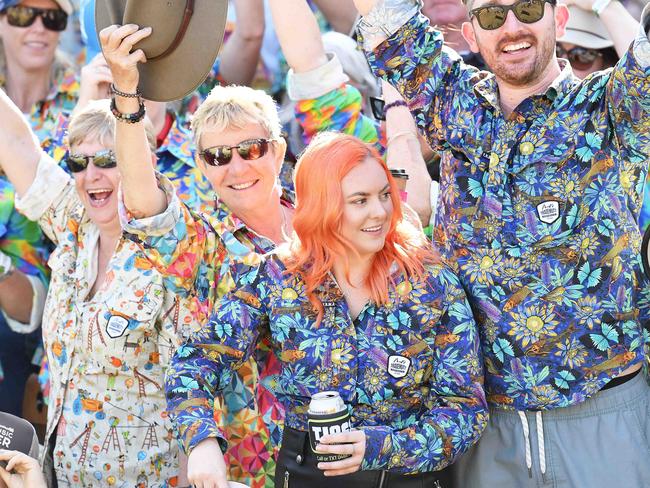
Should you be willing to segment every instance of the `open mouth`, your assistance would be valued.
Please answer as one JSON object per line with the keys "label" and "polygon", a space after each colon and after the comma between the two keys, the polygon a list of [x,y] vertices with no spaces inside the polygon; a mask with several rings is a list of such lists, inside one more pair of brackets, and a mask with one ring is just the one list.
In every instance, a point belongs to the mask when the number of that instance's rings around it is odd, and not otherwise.
{"label": "open mouth", "polygon": [[238,191],[245,190],[255,185],[258,181],[259,180],[255,180],[247,182],[238,184],[229,185],[229,188],[233,189]]}
{"label": "open mouth", "polygon": [[93,190],[87,190],[87,195],[88,193],[90,203],[94,207],[100,207],[104,205],[112,194],[114,190],[108,189],[95,189]]}
{"label": "open mouth", "polygon": [[524,53],[531,48],[532,44],[526,41],[522,41],[520,42],[507,44],[502,48],[502,52],[509,55]]}

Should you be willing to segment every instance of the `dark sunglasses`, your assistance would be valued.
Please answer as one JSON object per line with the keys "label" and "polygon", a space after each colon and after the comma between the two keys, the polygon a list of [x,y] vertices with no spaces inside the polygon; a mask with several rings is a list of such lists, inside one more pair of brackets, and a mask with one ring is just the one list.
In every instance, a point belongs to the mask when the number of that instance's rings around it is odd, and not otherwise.
{"label": "dark sunglasses", "polygon": [[591,69],[596,60],[600,57],[602,57],[602,52],[592,49],[577,46],[567,50],[559,44],[556,47],[556,56],[567,59],[573,68],[578,70],[585,71]]}
{"label": "dark sunglasses", "polygon": [[545,10],[545,2],[555,6],[557,0],[520,0],[511,5],[490,5],[476,8],[471,10],[469,14],[470,18],[475,17],[480,27],[485,30],[494,30],[503,26],[506,20],[509,11],[513,11],[514,15],[520,22],[530,24],[537,22],[543,18]]}
{"label": "dark sunglasses", "polygon": [[40,16],[42,20],[44,27],[53,31],[62,31],[66,29],[68,16],[62,9],[46,9],[22,6],[15,6],[9,7],[3,11],[7,16],[7,20],[9,24],[15,27],[27,27],[33,24],[36,18]]}
{"label": "dark sunglasses", "polygon": [[70,172],[75,173],[81,172],[87,168],[91,161],[95,167],[105,169],[116,167],[116,161],[114,153],[110,150],[102,150],[90,156],[84,155],[79,155],[68,153],[65,158],[65,162]]}
{"label": "dark sunglasses", "polygon": [[203,160],[210,166],[223,166],[229,164],[233,155],[233,150],[236,149],[240,157],[245,160],[256,160],[264,156],[268,151],[269,143],[274,141],[271,139],[253,139],[255,140],[244,141],[234,146],[216,146],[205,149],[199,153]]}

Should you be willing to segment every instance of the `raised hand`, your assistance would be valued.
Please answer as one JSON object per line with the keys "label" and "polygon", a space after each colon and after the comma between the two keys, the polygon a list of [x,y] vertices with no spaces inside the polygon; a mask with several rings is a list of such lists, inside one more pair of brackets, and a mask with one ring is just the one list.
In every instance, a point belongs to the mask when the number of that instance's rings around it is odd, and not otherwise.
{"label": "raised hand", "polygon": [[108,26],[99,33],[100,41],[105,59],[113,77],[113,82],[118,90],[129,93],[135,92],[138,86],[139,76],[137,64],[146,62],[146,57],[142,49],[133,50],[134,45],[151,34],[152,29],[148,27],[141,28],[133,23],[121,26],[117,25]]}

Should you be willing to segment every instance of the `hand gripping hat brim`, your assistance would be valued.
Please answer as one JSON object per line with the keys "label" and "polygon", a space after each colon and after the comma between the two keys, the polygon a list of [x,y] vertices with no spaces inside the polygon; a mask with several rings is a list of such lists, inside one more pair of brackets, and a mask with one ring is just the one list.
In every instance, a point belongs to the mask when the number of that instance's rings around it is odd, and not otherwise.
{"label": "hand gripping hat brim", "polygon": [[194,91],[206,78],[214,64],[222,44],[226,25],[228,0],[98,0],[96,4],[95,17],[97,34],[106,27],[115,24],[136,24],[142,27],[152,27],[151,35],[134,46],[133,50],[143,49],[148,62],[138,64],[140,77],[139,88],[144,98],[156,101],[170,101],[182,98]]}

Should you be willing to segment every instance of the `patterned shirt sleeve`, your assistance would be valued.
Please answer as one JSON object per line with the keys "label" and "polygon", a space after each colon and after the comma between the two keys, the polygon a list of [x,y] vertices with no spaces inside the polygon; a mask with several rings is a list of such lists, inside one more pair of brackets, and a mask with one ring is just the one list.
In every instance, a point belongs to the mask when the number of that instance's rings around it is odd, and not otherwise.
{"label": "patterned shirt sleeve", "polygon": [[248,272],[241,272],[238,289],[224,296],[215,307],[215,313],[206,326],[192,333],[188,341],[177,350],[173,357],[167,374],[165,387],[169,412],[176,428],[183,448],[188,452],[205,438],[214,437],[218,439],[224,452],[227,448],[224,433],[215,422],[213,416],[213,406],[215,394],[230,384],[232,372],[236,370],[252,357],[259,333],[258,328],[264,317],[264,311],[256,290],[259,268],[250,268]]}
{"label": "patterned shirt sleeve", "polygon": [[68,235],[71,226],[78,226],[83,211],[83,207],[78,197],[71,177],[61,168],[57,165],[51,157],[44,153],[38,165],[37,172],[34,180],[23,196],[16,196],[16,208],[30,220],[38,221],[43,232],[57,245],[61,236]]}
{"label": "patterned shirt sleeve", "polygon": [[[371,52],[366,52],[366,56],[375,75],[384,79],[397,88],[408,105],[418,125],[427,136],[429,142],[434,150],[443,150],[442,144],[446,139],[447,124],[443,123],[449,114],[469,103],[467,97],[475,98],[473,91],[474,77],[479,70],[463,63],[461,57],[455,51],[444,46],[443,34],[429,26],[428,18],[421,15],[415,15],[388,39]],[[363,46],[363,39],[361,35],[359,41]]]}
{"label": "patterned shirt sleeve", "polygon": [[[203,276],[198,270],[202,263],[215,263],[224,261],[225,249],[216,233],[212,232],[205,216],[196,213],[180,202],[173,185],[167,177],[157,172],[159,187],[166,193],[168,204],[167,209],[160,214],[142,219],[134,219],[125,207],[121,195],[118,201],[118,210],[122,227],[129,238],[140,244],[147,258],[152,264],[165,278],[165,285],[183,298],[198,290],[202,303],[210,297],[201,295],[201,290],[208,294],[208,283],[214,282],[214,276]],[[218,266],[204,266],[203,268],[211,273],[222,273]],[[204,287],[197,280],[207,281]]]}
{"label": "patterned shirt sleeve", "polygon": [[[608,94],[608,104],[609,112],[623,156],[619,161],[646,169],[648,162],[648,149],[650,145],[650,41],[642,26],[637,37],[626,54],[622,57],[614,68],[609,79]],[[646,19],[650,13],[650,8],[646,8],[642,19]],[[621,168],[625,171],[632,168]]]}
{"label": "patterned shirt sleeve", "polygon": [[483,389],[483,363],[478,330],[465,294],[456,276],[447,269],[442,269],[437,281],[431,280],[432,287],[440,289],[440,283],[444,283],[442,295],[448,304],[441,317],[436,333],[427,339],[434,352],[434,361],[428,401],[429,408],[407,428],[396,431],[387,426],[363,427],[368,439],[362,466],[362,470],[384,469],[407,474],[441,469],[450,464],[477,441],[485,427],[488,415],[487,404]]}

